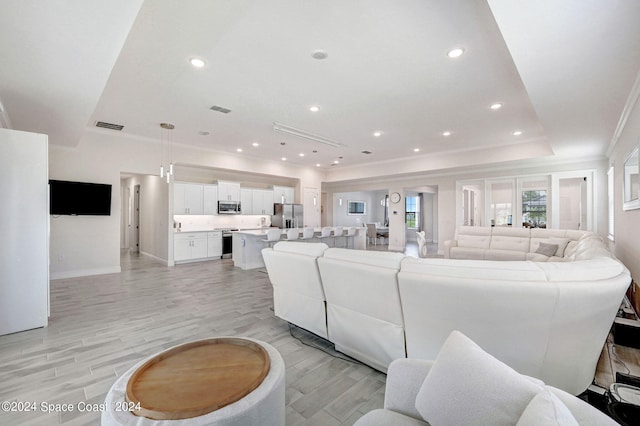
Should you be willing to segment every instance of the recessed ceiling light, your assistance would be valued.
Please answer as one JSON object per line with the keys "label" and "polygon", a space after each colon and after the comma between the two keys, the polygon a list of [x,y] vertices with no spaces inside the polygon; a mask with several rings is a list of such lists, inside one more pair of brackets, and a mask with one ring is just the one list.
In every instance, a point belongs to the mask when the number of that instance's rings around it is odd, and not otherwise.
{"label": "recessed ceiling light", "polygon": [[242,152],[243,151],[242,148],[237,148],[236,151],[238,152]]}
{"label": "recessed ceiling light", "polygon": [[315,105],[313,106],[312,106],[308,109],[312,112],[318,112],[320,109],[320,107]]}
{"label": "recessed ceiling light", "polygon": [[522,134],[523,132],[519,130],[517,130],[513,132],[514,137],[515,136],[518,136]]}
{"label": "recessed ceiling light", "polygon": [[447,54],[447,56],[450,58],[457,58],[461,56],[464,52],[464,49],[462,48],[457,48],[450,50]]}
{"label": "recessed ceiling light", "polygon": [[199,133],[198,131],[199,135],[204,136],[206,136],[210,134],[210,132],[206,131],[199,131]]}
{"label": "recessed ceiling light", "polygon": [[281,159],[282,161],[286,161],[288,159],[286,157],[282,157]]}
{"label": "recessed ceiling light", "polygon": [[503,106],[502,103],[495,103],[491,105],[490,104],[490,109],[494,110],[498,110],[499,109]]}
{"label": "recessed ceiling light", "polygon": [[316,167],[320,167],[320,163],[318,163],[317,162]]}
{"label": "recessed ceiling light", "polygon": [[304,157],[306,155],[304,153],[300,153],[299,155],[300,157]]}
{"label": "recessed ceiling light", "polygon": [[417,152],[421,151],[420,150],[419,148],[416,148],[412,151]]}
{"label": "recessed ceiling light", "polygon": [[441,134],[446,137],[451,135],[452,134],[451,131],[445,131]]}
{"label": "recessed ceiling light", "polygon": [[328,57],[328,53],[325,51],[321,49],[317,49],[312,52],[312,58],[319,60],[323,60],[327,58]]}
{"label": "recessed ceiling light", "polygon": [[205,66],[206,62],[203,59],[194,57],[195,58],[190,58],[189,61],[191,65],[197,68],[201,68]]}
{"label": "recessed ceiling light", "polygon": [[338,160],[334,160],[333,163],[334,164],[339,164],[339,161]]}
{"label": "recessed ceiling light", "polygon": [[256,147],[260,145],[258,144],[260,143],[254,142],[253,141],[252,146]]}
{"label": "recessed ceiling light", "polygon": [[382,133],[381,131],[375,131],[374,133],[373,131],[373,136],[378,137],[379,137],[383,134]]}

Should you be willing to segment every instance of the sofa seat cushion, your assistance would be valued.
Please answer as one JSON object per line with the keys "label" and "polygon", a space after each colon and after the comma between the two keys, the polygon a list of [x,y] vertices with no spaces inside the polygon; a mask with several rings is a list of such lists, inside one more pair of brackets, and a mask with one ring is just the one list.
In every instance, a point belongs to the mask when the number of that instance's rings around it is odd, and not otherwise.
{"label": "sofa seat cushion", "polygon": [[416,398],[416,409],[427,422],[434,425],[448,424],[461,426],[468,425],[514,425],[535,395],[543,391],[544,387],[530,380],[490,355],[459,331],[453,331],[446,340],[439,353]]}
{"label": "sofa seat cushion", "polygon": [[450,259],[475,260],[480,260],[484,259],[484,253],[487,249],[467,247],[463,247],[457,246],[459,247],[451,247],[450,252]]}
{"label": "sofa seat cushion", "polygon": [[521,261],[526,260],[526,256],[527,252],[519,251],[515,250],[501,249],[490,249],[485,251],[484,258],[485,260],[508,261]]}
{"label": "sofa seat cushion", "polygon": [[406,257],[402,262],[400,274],[404,276],[407,274],[417,274],[416,277],[422,276],[426,279],[438,277],[446,277],[483,280],[498,280],[503,281],[507,280],[530,281],[546,281],[546,275],[535,263],[527,262],[512,262],[465,260],[430,258],[422,259],[411,257]]}

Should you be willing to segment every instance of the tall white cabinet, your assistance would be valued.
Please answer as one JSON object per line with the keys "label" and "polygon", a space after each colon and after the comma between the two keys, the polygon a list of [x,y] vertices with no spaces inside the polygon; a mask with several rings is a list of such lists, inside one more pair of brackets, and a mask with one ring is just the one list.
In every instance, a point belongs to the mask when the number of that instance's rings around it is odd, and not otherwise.
{"label": "tall white cabinet", "polygon": [[0,335],[12,333],[46,326],[48,322],[49,298],[49,240],[48,171],[48,136],[5,129],[0,129],[0,218],[2,218],[2,244],[0,244]]}

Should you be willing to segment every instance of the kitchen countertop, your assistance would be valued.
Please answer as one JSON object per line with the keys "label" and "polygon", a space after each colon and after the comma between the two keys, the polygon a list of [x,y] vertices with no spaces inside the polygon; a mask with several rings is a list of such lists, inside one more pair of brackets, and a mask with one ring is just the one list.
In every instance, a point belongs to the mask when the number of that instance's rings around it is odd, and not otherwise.
{"label": "kitchen countertop", "polygon": [[[231,229],[229,228],[212,228],[214,229],[194,230],[179,230],[175,229],[173,233],[189,233],[204,232],[208,232],[221,231]],[[238,229],[238,231],[230,231],[233,232],[243,232],[253,230],[257,230],[257,231],[270,229],[272,227],[253,227],[251,228],[230,228],[233,229]]]}

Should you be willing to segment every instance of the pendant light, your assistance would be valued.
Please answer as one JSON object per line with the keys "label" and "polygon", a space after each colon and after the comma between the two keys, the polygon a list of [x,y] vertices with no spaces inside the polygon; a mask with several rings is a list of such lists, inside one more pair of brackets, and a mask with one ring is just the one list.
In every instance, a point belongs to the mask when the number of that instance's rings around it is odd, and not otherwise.
{"label": "pendant light", "polygon": [[169,166],[168,166],[166,175],[167,183],[171,183],[171,178],[174,174],[172,156],[173,141],[172,130],[176,127],[170,123],[161,123],[160,125],[161,129],[161,156],[160,177],[163,178],[164,176],[164,151],[163,134],[165,130],[167,134],[168,156]]}

